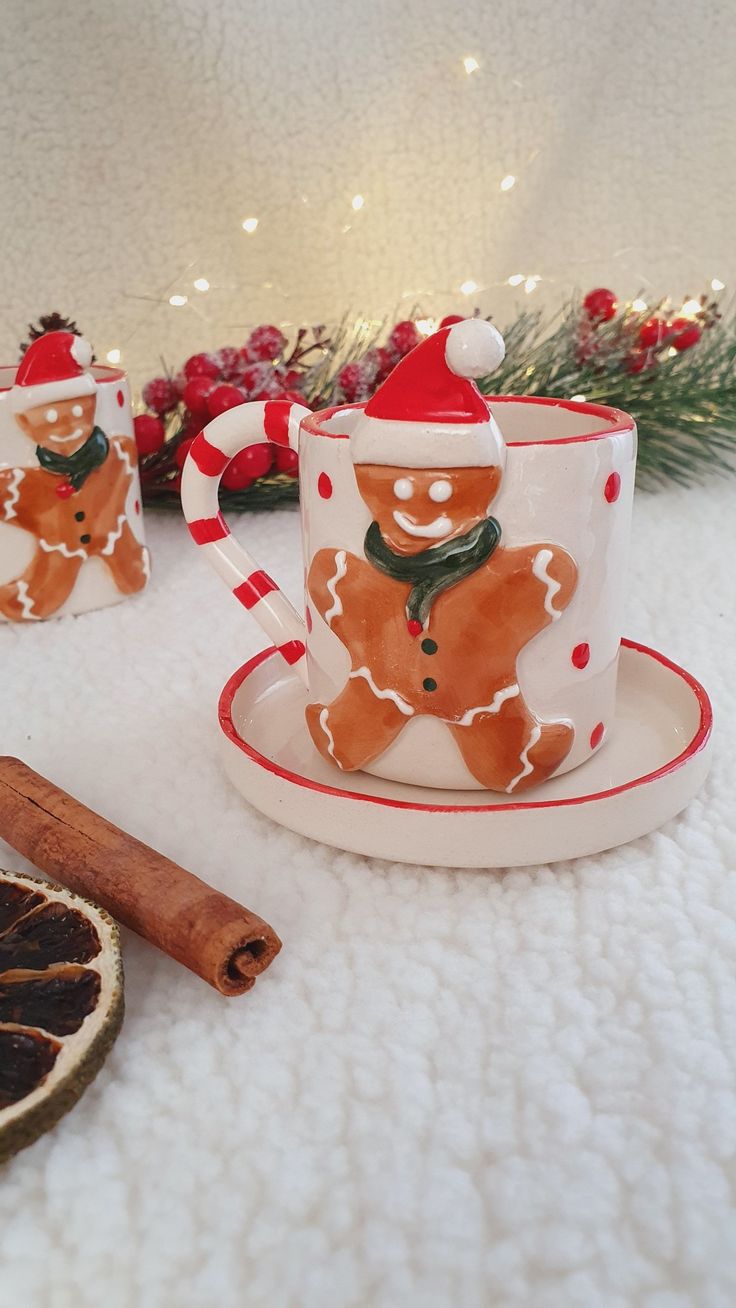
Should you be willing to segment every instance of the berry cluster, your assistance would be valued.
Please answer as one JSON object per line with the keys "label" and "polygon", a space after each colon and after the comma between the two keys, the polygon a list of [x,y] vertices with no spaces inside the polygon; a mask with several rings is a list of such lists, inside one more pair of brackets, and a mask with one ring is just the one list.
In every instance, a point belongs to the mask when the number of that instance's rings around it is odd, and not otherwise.
{"label": "berry cluster", "polygon": [[[149,411],[134,419],[136,441],[142,461],[157,455],[155,474],[161,474],[160,462],[165,445],[174,465],[168,476],[169,488],[175,489],[190,446],[199,431],[220,414],[249,400],[287,399],[305,403],[304,388],[313,351],[323,351],[327,345],[321,328],[314,328],[309,341],[306,329],[299,331],[293,350],[287,355],[287,339],[278,327],[265,324],[254,329],[243,347],[225,346],[215,351],[197,353],[188,359],[179,374],[154,378],[143,387],[142,398]],[[274,472],[297,476],[297,456],[288,449],[275,448],[265,443],[245,449],[226,469],[222,481],[227,490],[244,490],[260,478]]]}
{"label": "berry cluster", "polygon": [[[719,316],[714,303],[708,303],[705,296],[700,296],[700,307],[691,318],[679,314],[671,318],[666,312],[664,303],[652,316],[645,318],[626,307],[620,315],[616,293],[606,288],[597,288],[590,291],[583,300],[583,311],[578,327],[576,359],[579,364],[605,368],[609,360],[633,375],[655,367],[671,349],[679,353],[690,349],[700,341],[704,329],[714,325]],[[607,330],[601,331],[605,324],[611,324]]]}

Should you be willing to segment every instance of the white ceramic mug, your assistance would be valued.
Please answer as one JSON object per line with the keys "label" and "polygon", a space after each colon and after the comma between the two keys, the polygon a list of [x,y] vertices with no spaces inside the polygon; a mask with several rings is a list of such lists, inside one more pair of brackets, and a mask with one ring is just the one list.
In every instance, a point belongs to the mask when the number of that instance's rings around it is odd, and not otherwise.
{"label": "white ceramic mug", "polygon": [[[184,469],[181,498],[191,534],[238,599],[247,607],[311,691],[307,719],[316,748],[341,768],[360,768],[397,781],[447,788],[488,788],[514,795],[585,762],[604,742],[613,725],[636,457],[636,424],[621,411],[581,402],[502,396],[487,399],[486,423],[501,449],[493,468],[474,469],[462,445],[471,426],[433,424],[430,431],[457,441],[458,454],[444,468],[434,455],[428,472],[417,457],[377,468],[365,459],[356,467],[357,430],[364,446],[367,405],[344,405],[315,413],[284,401],[247,403],[216,418],[195,440]],[[266,440],[289,446],[299,454],[302,531],[307,580],[305,620],[297,614],[277,585],[230,534],[217,505],[217,489],[224,467],[245,446]],[[401,557],[378,542],[378,568],[365,555],[375,505],[369,483],[385,482],[382,495],[395,496],[393,518],[414,533],[440,533],[446,516],[481,475],[493,478],[491,503],[484,508],[500,528],[500,540],[478,567],[439,593],[429,611],[410,618],[411,584],[382,571],[382,566],[405,568]],[[410,421],[384,424],[404,441]],[[423,557],[431,562],[437,541],[420,541]],[[466,532],[456,539],[472,543],[478,538]]]}
{"label": "white ceramic mug", "polygon": [[129,386],[125,374],[118,369],[91,365],[91,347],[71,333],[59,331],[45,334],[30,346],[19,368],[0,368],[0,620],[29,621],[66,614],[76,614],[116,602],[143,588],[149,575],[148,552],[144,545],[141,500]]}

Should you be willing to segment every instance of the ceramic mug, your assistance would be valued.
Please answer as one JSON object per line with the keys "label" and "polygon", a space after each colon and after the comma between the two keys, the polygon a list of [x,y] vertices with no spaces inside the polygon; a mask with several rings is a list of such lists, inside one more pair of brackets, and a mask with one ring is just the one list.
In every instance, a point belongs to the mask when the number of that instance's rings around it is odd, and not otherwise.
{"label": "ceramic mug", "polygon": [[31,621],[64,614],[76,614],[116,602],[143,588],[149,575],[148,552],[144,546],[140,494],[129,385],[122,370],[91,365],[92,353],[87,341],[66,330],[46,333],[31,344],[18,367],[0,368],[0,617],[12,621]]}
{"label": "ceramic mug", "polygon": [[[485,788],[515,796],[583,763],[602,746],[613,725],[636,455],[636,424],[620,411],[590,403],[480,394],[471,378],[487,375],[503,356],[503,343],[489,323],[473,319],[441,330],[406,356],[366,405],[342,405],[314,413],[284,400],[244,404],[216,418],[193,442],[183,473],[182,501],[192,538],[308,687],[307,725],[319,753],[344,771],[359,768],[392,780],[450,789]],[[271,578],[231,535],[218,507],[217,490],[222,471],[240,450],[263,440],[291,447],[299,456],[303,548],[306,570],[306,612],[303,620]]]}

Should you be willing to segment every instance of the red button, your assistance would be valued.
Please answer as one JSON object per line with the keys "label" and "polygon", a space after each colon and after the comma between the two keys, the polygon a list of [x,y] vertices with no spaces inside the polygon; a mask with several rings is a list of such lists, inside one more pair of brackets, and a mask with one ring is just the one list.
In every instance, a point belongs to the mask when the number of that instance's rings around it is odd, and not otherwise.
{"label": "red button", "polygon": [[55,488],[55,493],[60,499],[65,500],[74,494],[74,488],[69,482],[65,481],[57,484]]}
{"label": "red button", "polygon": [[412,619],[407,624],[409,632],[412,637],[416,637],[423,630],[422,625],[418,620]]}

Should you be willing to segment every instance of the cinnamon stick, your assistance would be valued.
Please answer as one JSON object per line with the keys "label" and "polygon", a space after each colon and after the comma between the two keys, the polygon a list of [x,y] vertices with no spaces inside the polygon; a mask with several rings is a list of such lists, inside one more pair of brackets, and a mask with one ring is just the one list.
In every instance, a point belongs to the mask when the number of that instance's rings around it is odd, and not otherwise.
{"label": "cinnamon stick", "polygon": [[44,872],[72,890],[96,901],[118,920],[222,992],[229,996],[247,992],[281,949],[281,942],[272,927],[254,913],[103,818],[14,757],[0,757],[0,836]]}

